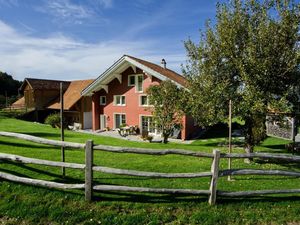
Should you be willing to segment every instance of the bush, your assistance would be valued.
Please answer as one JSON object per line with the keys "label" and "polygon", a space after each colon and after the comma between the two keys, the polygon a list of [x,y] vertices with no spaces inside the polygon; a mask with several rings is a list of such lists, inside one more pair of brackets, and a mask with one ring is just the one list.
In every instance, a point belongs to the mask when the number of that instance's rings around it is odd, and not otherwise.
{"label": "bush", "polygon": [[26,113],[25,110],[21,109],[23,110],[13,109],[5,109],[7,110],[2,109],[2,111],[0,108],[0,117],[3,116],[10,118],[22,118],[22,116]]}
{"label": "bush", "polygon": [[47,118],[46,117],[45,124],[49,124],[50,125],[54,128],[55,127],[60,127],[60,114],[58,113],[53,113],[55,114],[50,114]]}

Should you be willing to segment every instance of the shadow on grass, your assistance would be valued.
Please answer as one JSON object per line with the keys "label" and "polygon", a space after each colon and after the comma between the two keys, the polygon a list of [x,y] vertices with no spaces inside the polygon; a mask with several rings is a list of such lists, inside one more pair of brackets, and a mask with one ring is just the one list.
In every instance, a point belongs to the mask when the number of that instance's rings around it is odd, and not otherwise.
{"label": "shadow on grass", "polygon": [[[208,204],[208,200],[209,196],[205,195],[197,195],[199,196],[191,195],[182,195],[176,194],[178,195],[162,194],[146,194],[126,193],[124,192],[120,193],[105,191],[107,192],[95,192],[94,201],[124,202],[145,203],[204,203]],[[239,204],[243,203],[244,204],[251,203],[251,204],[264,202],[269,203],[281,202],[286,201],[295,202],[300,200],[300,196],[291,195],[287,196],[271,196],[258,196],[236,197],[227,198],[229,197],[217,197],[217,204],[220,205]]]}
{"label": "shadow on grass", "polygon": [[261,159],[255,159],[255,162],[259,164],[274,164],[278,165],[291,169],[300,169],[300,163],[296,162],[288,162],[284,160],[272,159],[267,159],[265,160]]}
{"label": "shadow on grass", "polygon": [[236,178],[238,177],[233,176],[233,180],[240,181],[242,181],[247,180],[245,181],[254,180],[273,180],[271,181],[276,180],[276,181],[279,180],[277,181],[281,180],[283,181],[292,180],[299,179],[299,177],[285,177],[281,176],[279,177],[275,177],[271,175],[269,175],[273,177],[251,177],[251,179],[247,178],[241,178],[243,177]]}
{"label": "shadow on grass", "polygon": [[58,149],[58,147],[47,145],[33,144],[19,143],[15,142],[3,141],[0,140],[0,143],[1,147],[8,146],[10,146],[22,148],[28,148],[41,149],[45,149],[49,150],[56,149],[54,150]]}
{"label": "shadow on grass", "polygon": [[101,191],[101,193],[99,192],[95,192],[95,194],[93,198],[94,201],[99,201],[120,202],[124,202],[145,203],[174,203],[187,202],[185,203],[191,202],[195,203],[204,202],[208,201],[208,197],[204,195],[200,196],[183,195],[177,194],[172,195],[168,194],[149,194],[137,193],[119,192]]}
{"label": "shadow on grass", "polygon": [[272,149],[286,151],[285,146],[284,144],[278,144],[276,145],[261,145],[261,147]]}
{"label": "shadow on grass", "polygon": [[261,203],[278,203],[286,201],[293,202],[297,202],[300,200],[300,196],[296,196],[296,194],[292,195],[291,193],[289,196],[273,196],[275,195],[269,196],[257,196],[237,197],[230,197],[232,198],[226,197],[221,197],[217,198],[217,204],[222,204],[226,205],[235,204],[245,204],[250,203],[248,204]]}
{"label": "shadow on grass", "polygon": [[260,153],[264,153],[277,154],[290,154],[292,155],[290,151],[282,149],[272,149],[268,150],[266,149],[262,149],[256,152]]}
{"label": "shadow on grass", "polygon": [[25,175],[22,173],[17,172],[12,170],[1,168],[0,167],[0,171],[3,172],[16,176],[27,178],[31,178],[29,176]]}
{"label": "shadow on grass", "polygon": [[48,138],[53,137],[60,138],[60,134],[58,129],[58,133],[42,132],[26,132],[21,134],[24,134],[29,135],[37,137],[41,137]]}
{"label": "shadow on grass", "polygon": [[[62,175],[55,173],[50,172],[40,169],[34,168],[30,166],[23,164],[15,162],[3,160],[5,163],[16,166],[25,170],[26,170],[40,174],[49,176],[54,178],[56,178],[50,181],[56,182],[60,182],[77,183],[82,183],[83,181],[79,179],[71,178],[73,177],[65,176],[63,179]],[[15,171],[6,169],[0,168],[0,171],[9,173],[10,174],[22,177],[26,177],[29,178],[31,177],[27,176],[22,173],[16,172]]]}

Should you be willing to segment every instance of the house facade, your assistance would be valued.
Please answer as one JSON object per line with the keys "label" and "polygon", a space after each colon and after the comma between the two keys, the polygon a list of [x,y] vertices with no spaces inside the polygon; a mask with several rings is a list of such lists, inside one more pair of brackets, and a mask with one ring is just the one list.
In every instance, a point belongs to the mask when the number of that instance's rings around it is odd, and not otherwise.
{"label": "house facade", "polygon": [[[124,55],[92,83],[82,91],[82,96],[92,96],[92,130],[117,129],[124,124],[139,127],[141,132],[146,131],[150,134],[159,134],[159,131],[155,125],[151,112],[151,107],[149,104],[146,92],[147,88],[152,85],[158,85],[165,80],[172,80],[178,87],[184,87],[186,82],[185,78],[173,71],[166,68],[165,61],[162,66],[157,65],[147,61],[130,56]],[[183,128],[180,133],[180,137],[184,140],[190,138],[192,135],[198,128],[191,117],[185,115],[182,122]]]}

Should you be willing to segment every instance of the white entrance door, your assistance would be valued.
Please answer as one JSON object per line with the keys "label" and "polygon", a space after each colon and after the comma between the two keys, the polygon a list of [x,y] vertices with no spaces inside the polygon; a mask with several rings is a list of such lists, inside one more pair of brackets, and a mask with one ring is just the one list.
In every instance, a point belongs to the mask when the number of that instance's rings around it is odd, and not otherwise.
{"label": "white entrance door", "polygon": [[92,112],[84,112],[83,115],[83,121],[84,125],[83,129],[91,129],[92,127]]}
{"label": "white entrance door", "polygon": [[107,116],[103,114],[100,114],[100,130],[104,130],[107,126]]}

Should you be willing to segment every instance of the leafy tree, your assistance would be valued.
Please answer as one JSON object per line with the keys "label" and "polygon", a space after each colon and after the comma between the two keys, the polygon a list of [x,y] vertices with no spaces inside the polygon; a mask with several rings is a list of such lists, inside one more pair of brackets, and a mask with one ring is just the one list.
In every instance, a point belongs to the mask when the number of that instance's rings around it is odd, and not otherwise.
{"label": "leafy tree", "polygon": [[18,88],[21,86],[22,82],[15,80],[14,80],[12,76],[7,74],[8,73],[2,72],[0,70],[0,108],[6,106],[6,96],[7,98],[7,102],[8,104],[12,104],[17,98],[18,92]]}
{"label": "leafy tree", "polygon": [[245,122],[245,152],[253,152],[253,147],[265,137],[265,120],[267,112],[271,105],[281,106],[286,109],[290,99],[295,96],[294,86],[299,84],[299,65],[300,61],[299,40],[300,5],[288,0],[267,0],[263,1],[255,0],[234,0],[227,4],[217,4],[216,22],[212,25],[208,20],[205,32],[201,33],[200,41],[198,45],[189,40],[185,42],[188,57],[187,63],[182,72],[188,77],[190,92],[187,109],[197,121],[199,125],[206,126],[214,124],[227,118],[227,112],[229,98],[233,101],[234,109],[234,115],[242,118]]}
{"label": "leafy tree", "polygon": [[169,80],[163,82],[159,85],[153,85],[148,88],[147,91],[149,102],[154,107],[149,107],[153,115],[155,120],[156,126],[160,128],[162,133],[163,139],[163,143],[167,143],[170,136],[176,128],[180,128],[182,119],[183,113],[181,105],[182,105],[181,101],[183,94],[181,89],[177,87],[174,83]]}
{"label": "leafy tree", "polygon": [[2,72],[0,70],[0,95],[5,95],[7,92],[7,96],[19,95],[18,94],[18,88],[21,86],[22,82],[15,80],[14,80],[12,76],[7,74],[8,73]]}

